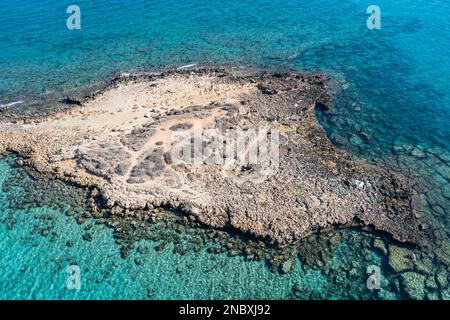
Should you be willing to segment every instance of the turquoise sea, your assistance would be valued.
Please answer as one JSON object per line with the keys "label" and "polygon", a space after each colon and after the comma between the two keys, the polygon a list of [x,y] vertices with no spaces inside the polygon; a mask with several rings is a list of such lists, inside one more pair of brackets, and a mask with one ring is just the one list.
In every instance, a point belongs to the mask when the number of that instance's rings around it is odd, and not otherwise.
{"label": "turquoise sea", "polygon": [[[333,143],[360,158],[403,171],[415,178],[425,204],[425,213],[436,221],[436,248],[423,252],[413,249],[419,262],[426,261],[427,268],[415,267],[413,275],[393,270],[387,253],[372,246],[374,239],[382,240],[387,248],[393,244],[388,237],[351,230],[343,231],[340,239],[327,254],[326,263],[309,266],[305,259],[296,259],[287,274],[272,271],[265,261],[248,261],[248,256],[212,252],[205,247],[180,253],[169,243],[161,249],[159,240],[137,239],[126,258],[122,257],[115,230],[91,219],[79,219],[85,209],[83,191],[52,181],[39,181],[17,166],[12,155],[0,159],[0,299],[173,299],[177,298],[370,299],[450,299],[450,41],[450,5],[449,1],[325,0],[306,1],[302,0],[161,0],[96,0],[31,0],[27,1],[3,0],[0,9],[0,105],[20,101],[24,103],[12,106],[20,112],[43,111],[65,94],[101,84],[118,72],[130,72],[191,64],[235,65],[262,68],[289,68],[301,71],[325,71],[337,79],[342,89],[334,98],[334,110],[328,113],[318,112],[318,117]],[[368,290],[366,284],[368,264],[381,266],[382,290]],[[81,10],[81,30],[67,30],[67,6],[77,4]],[[381,30],[369,30],[366,25],[368,6],[374,4],[381,8]],[[81,284],[80,290],[71,290],[66,286],[68,265],[79,265]],[[180,242],[190,243],[182,234]]]}

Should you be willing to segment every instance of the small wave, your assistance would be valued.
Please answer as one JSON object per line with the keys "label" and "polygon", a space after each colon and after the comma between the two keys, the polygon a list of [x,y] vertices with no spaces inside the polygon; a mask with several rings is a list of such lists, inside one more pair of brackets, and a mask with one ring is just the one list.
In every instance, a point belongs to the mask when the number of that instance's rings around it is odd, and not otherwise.
{"label": "small wave", "polygon": [[197,63],[193,63],[195,64],[190,64],[178,67],[177,70],[182,70],[191,68],[197,66]]}
{"label": "small wave", "polygon": [[16,105],[24,103],[24,101],[20,100],[19,101],[9,102],[11,103],[1,104],[0,102],[0,109],[5,108],[12,107]]}

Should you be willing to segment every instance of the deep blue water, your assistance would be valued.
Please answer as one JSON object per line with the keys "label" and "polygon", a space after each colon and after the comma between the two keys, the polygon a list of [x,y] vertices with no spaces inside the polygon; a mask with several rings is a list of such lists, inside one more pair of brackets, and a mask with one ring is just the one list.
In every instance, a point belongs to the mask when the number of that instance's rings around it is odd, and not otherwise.
{"label": "deep blue water", "polygon": [[[436,218],[448,238],[450,206],[450,23],[450,5],[447,1],[327,0],[310,1],[294,0],[184,0],[75,1],[81,7],[81,30],[67,30],[66,25],[66,8],[73,2],[50,0],[31,1],[3,0],[0,9],[0,105],[22,99],[27,105],[44,96],[61,96],[66,91],[99,83],[117,73],[196,63],[206,63],[266,67],[288,67],[300,70],[329,72],[340,82],[344,90],[336,96],[334,110],[328,114],[318,114],[320,121],[335,144],[350,151],[356,156],[392,166],[409,173],[425,184],[424,198],[428,214]],[[38,206],[21,211],[7,212],[21,218],[12,230],[1,228],[0,265],[10,267],[0,278],[0,298],[102,298],[109,297],[144,298],[150,285],[158,288],[157,298],[180,297],[263,297],[286,298],[294,282],[309,281],[313,287],[328,279],[321,274],[305,275],[300,269],[285,278],[269,272],[263,263],[249,262],[219,255],[213,256],[222,264],[213,281],[197,283],[189,280],[202,272],[200,267],[185,276],[185,283],[169,272],[178,257],[169,251],[150,254],[143,270],[155,269],[159,277],[143,274],[130,258],[124,260],[119,257],[109,229],[98,227],[92,242],[80,241],[80,229],[57,211],[51,213],[59,219],[56,228],[59,234],[71,234],[77,245],[72,254],[80,261],[85,261],[84,268],[95,269],[98,261],[118,265],[112,283],[95,284],[95,272],[90,273],[83,287],[90,288],[75,295],[64,290],[65,271],[55,272],[50,261],[65,249],[66,238],[50,243],[46,239],[25,237],[34,225],[32,216],[48,209]],[[382,30],[369,30],[366,26],[366,8],[375,3],[381,8]],[[206,254],[182,259],[193,259],[200,266],[213,258]],[[11,164],[4,158],[0,175],[6,176]],[[11,209],[6,200],[2,204],[2,214]],[[228,295],[219,289],[218,282],[228,289]],[[21,272],[22,264],[27,266],[27,272]],[[276,289],[264,291],[264,286]]]}

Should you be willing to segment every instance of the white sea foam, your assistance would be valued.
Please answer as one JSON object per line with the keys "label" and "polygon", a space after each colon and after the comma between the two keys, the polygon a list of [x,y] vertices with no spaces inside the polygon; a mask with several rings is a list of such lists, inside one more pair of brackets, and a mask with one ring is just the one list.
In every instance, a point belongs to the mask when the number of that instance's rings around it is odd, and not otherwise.
{"label": "white sea foam", "polygon": [[0,102],[0,109],[3,108],[11,107],[16,105],[24,103],[24,101],[18,100],[20,101],[9,102],[11,103],[1,104]]}
{"label": "white sea foam", "polygon": [[190,64],[178,67],[177,70],[182,70],[190,68],[197,66],[197,63],[193,63],[195,64]]}

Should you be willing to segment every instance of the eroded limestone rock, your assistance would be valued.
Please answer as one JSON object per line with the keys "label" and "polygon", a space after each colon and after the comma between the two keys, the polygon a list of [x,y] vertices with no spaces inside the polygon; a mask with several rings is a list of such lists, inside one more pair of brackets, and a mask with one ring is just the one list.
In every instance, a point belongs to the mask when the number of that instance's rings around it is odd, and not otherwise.
{"label": "eroded limestone rock", "polygon": [[394,271],[397,272],[401,272],[414,269],[413,268],[413,261],[411,255],[411,251],[405,248],[400,247],[393,245],[392,244],[389,248],[389,264]]}
{"label": "eroded limestone rock", "polygon": [[[33,124],[17,123],[0,123],[0,152],[14,151],[26,157],[25,163],[41,173],[82,185],[96,188],[107,206],[131,209],[143,209],[163,206],[182,210],[198,222],[214,228],[231,228],[277,243],[282,244],[306,237],[312,233],[332,225],[359,225],[385,231],[401,242],[419,243],[425,237],[411,206],[412,193],[408,180],[402,175],[385,168],[379,168],[353,159],[345,152],[334,147],[315,119],[315,107],[331,107],[327,75],[269,74],[238,74],[222,69],[199,69],[166,72],[158,74],[117,78],[110,87],[84,100],[81,105]],[[227,145],[227,141],[203,134],[207,129],[225,135],[229,129],[252,133],[265,128],[267,137],[279,137],[278,167],[266,174],[263,164],[274,160],[263,155],[259,163],[242,164],[235,161],[225,163],[226,159],[233,160],[234,156],[218,158],[214,147]],[[196,145],[209,151],[198,163],[174,161],[173,156],[176,149],[186,150],[183,155],[196,154]],[[405,270],[405,257],[396,257],[394,252],[392,261],[395,269]],[[253,146],[247,145],[244,150],[250,151]],[[222,165],[214,160],[223,160]]]}
{"label": "eroded limestone rock", "polygon": [[419,300],[423,300],[425,296],[425,276],[419,274],[414,272],[406,272],[402,274],[401,273],[402,284],[403,282],[405,292],[406,292],[411,299]]}

